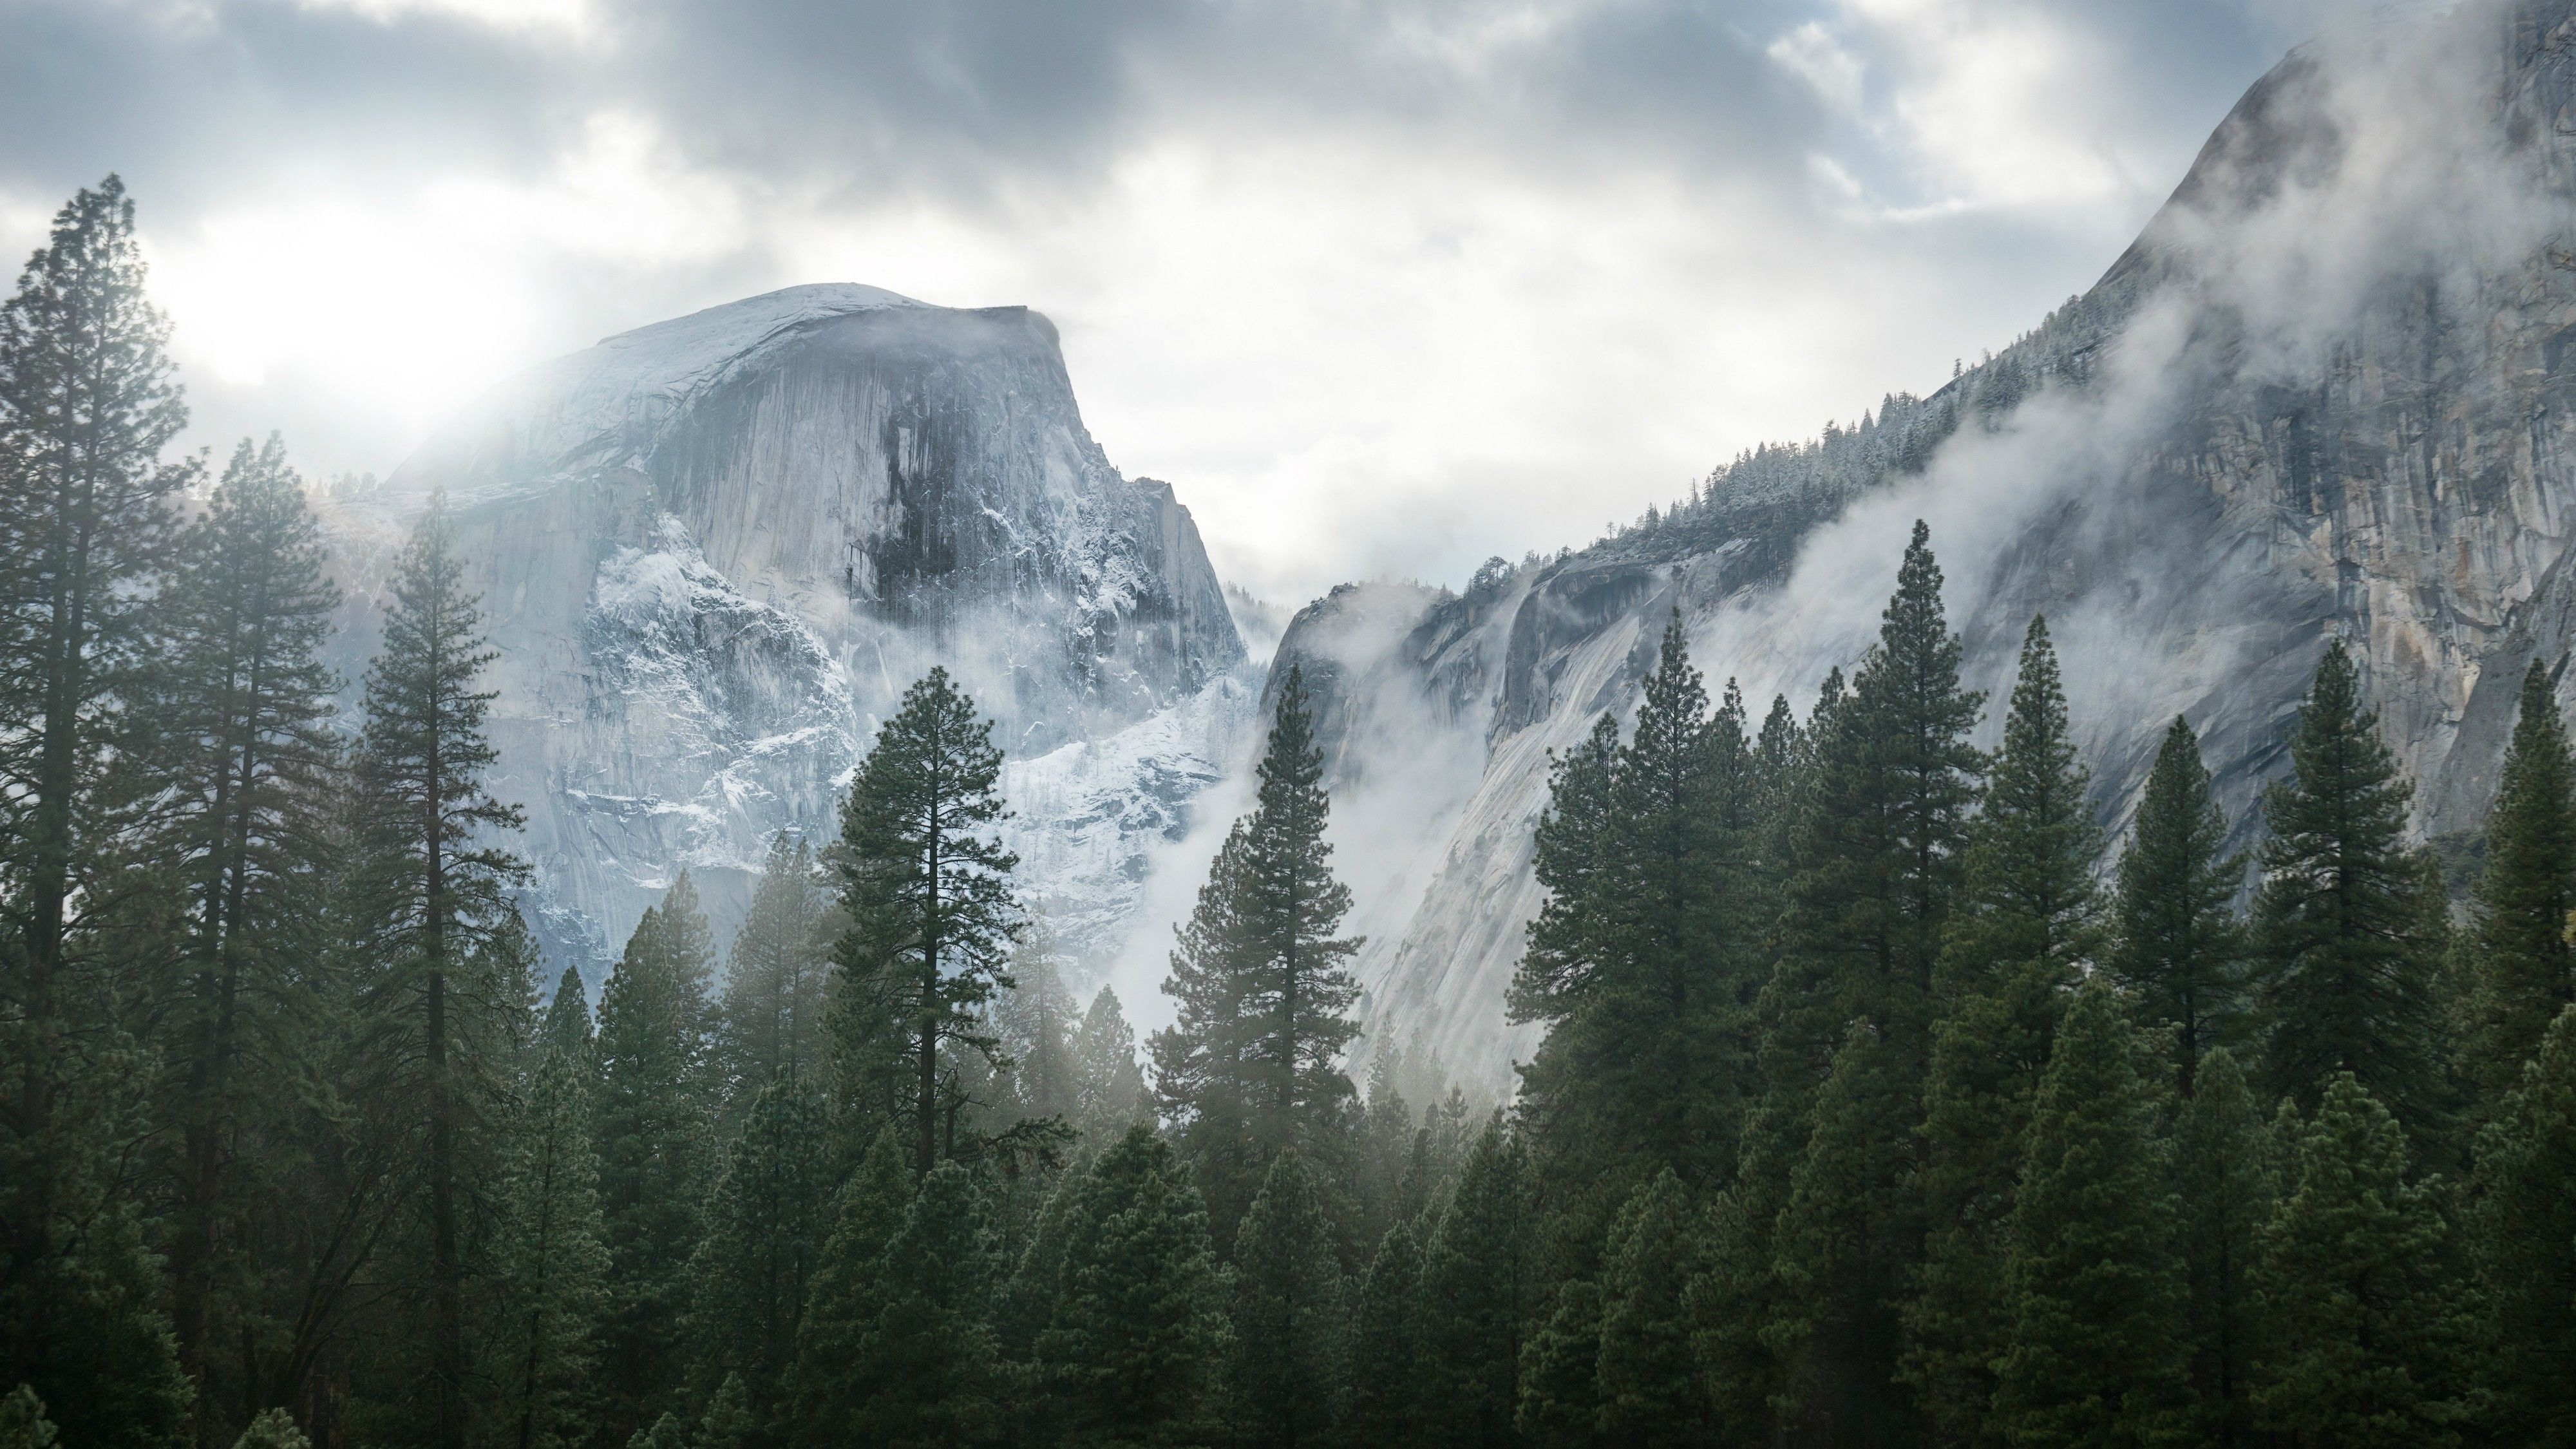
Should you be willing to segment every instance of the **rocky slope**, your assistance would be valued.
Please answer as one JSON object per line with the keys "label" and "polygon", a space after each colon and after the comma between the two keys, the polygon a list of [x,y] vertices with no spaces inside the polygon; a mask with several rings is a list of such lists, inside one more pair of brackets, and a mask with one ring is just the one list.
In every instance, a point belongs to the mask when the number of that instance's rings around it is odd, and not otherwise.
{"label": "rocky slope", "polygon": [[1184,829],[1190,800],[1231,759],[1250,710],[1244,650],[1189,515],[1163,483],[1119,475],[1083,427],[1052,325],[1024,307],[948,310],[866,287],[809,285],[618,335],[501,385],[334,522],[353,596],[348,663],[364,660],[391,542],[435,488],[450,500],[494,644],[496,794],[525,804],[536,885],[529,900],[551,953],[597,967],[680,867],[693,871],[724,929],[768,835],[785,826],[830,833],[837,789],[905,686],[942,663],[996,720],[1020,814],[1013,827],[1061,946],[1079,957],[1115,947],[1151,845]]}
{"label": "rocky slope", "polygon": [[1549,753],[1576,742],[1602,710],[1628,710],[1664,619],[1679,609],[1711,684],[1739,678],[1757,716],[1776,690],[1804,711],[1825,671],[1866,648],[1911,520],[1929,520],[1975,684],[2000,693],[2030,615],[2050,616],[2105,819],[2118,828],[2163,727],[2178,713],[2198,728],[2241,840],[2253,839],[2261,784],[2282,772],[2284,728],[2327,640],[2346,639],[2364,662],[2386,733],[2418,777],[2417,824],[2429,836],[2473,828],[2490,796],[2520,674],[2535,655],[2564,671],[2576,606],[2576,5],[2569,0],[2469,0],[2441,16],[2386,19],[2297,52],[2253,89],[2219,128],[2169,203],[2101,280],[2030,335],[1928,399],[1892,395],[1853,429],[1739,458],[1693,499],[1579,552],[1486,570],[1464,595],[1384,586],[1340,590],[1298,616],[1279,653],[1319,678],[1349,851],[1403,841],[1404,868],[1373,865],[1364,978],[1376,1041],[1422,1033],[1453,1065],[1499,1084],[1534,1042],[1503,1023],[1500,1002],[1540,895],[1530,875],[1530,828],[1544,802]]}

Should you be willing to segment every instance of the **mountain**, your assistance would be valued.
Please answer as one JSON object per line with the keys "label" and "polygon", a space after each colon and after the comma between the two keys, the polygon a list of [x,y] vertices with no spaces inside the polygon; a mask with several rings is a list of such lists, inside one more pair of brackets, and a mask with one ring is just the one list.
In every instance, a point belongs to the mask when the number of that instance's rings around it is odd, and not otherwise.
{"label": "mountain", "polygon": [[1870,642],[1912,520],[1928,520],[1973,684],[1999,699],[2030,616],[2048,614],[2104,820],[2122,827],[2163,728],[2179,713],[2199,731],[2241,845],[2257,838],[2261,787],[2286,771],[2285,730],[2327,641],[2344,639],[2360,658],[2387,737],[2416,775],[2416,828],[2434,838],[2474,828],[2491,796],[2521,674],[2536,655],[2562,674],[2576,623],[2576,55],[2572,0],[2468,0],[2444,13],[2396,12],[2295,52],[2242,98],[2130,250],[2036,330],[1927,398],[1898,394],[1811,444],[1759,449],[1716,471],[1694,497],[1580,550],[1487,566],[1463,594],[1394,585],[1345,586],[1297,615],[1277,654],[1318,684],[1345,851],[1363,857],[1370,946],[1359,964],[1376,1042],[1421,1035],[1457,1069],[1501,1087],[1535,1037],[1503,1025],[1501,1000],[1541,897],[1531,875],[1531,829],[1545,802],[1550,753],[1574,745],[1603,710],[1629,711],[1665,620],[1678,609],[1711,686],[1739,679],[1756,722],[1776,690],[1804,712],[1829,667],[1852,667]]}
{"label": "mountain", "polygon": [[331,521],[352,597],[343,664],[352,678],[374,645],[387,557],[433,490],[445,492],[498,657],[490,672],[496,796],[525,805],[535,882],[526,902],[550,954],[598,969],[680,867],[691,870],[723,928],[776,829],[836,832],[835,796],[882,718],[914,678],[943,664],[994,718],[1020,812],[1012,827],[1058,944],[1079,959],[1116,947],[1155,843],[1185,830],[1191,801],[1234,756],[1254,700],[1243,644],[1190,517],[1165,483],[1121,476],[1083,426],[1053,325],[1027,308],[945,309],[860,285],[795,287],[620,334],[497,386],[368,495],[341,503]]}

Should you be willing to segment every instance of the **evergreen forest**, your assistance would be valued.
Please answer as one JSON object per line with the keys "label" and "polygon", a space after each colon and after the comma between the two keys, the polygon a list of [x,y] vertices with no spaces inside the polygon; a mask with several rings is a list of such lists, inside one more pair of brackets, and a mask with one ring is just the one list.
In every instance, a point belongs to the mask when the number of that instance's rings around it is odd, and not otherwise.
{"label": "evergreen forest", "polygon": [[1545,1034],[1506,1102],[1477,1101],[1426,1051],[1364,1040],[1315,706],[1297,668],[1274,683],[1252,807],[1231,827],[1169,955],[1170,1026],[1140,1040],[1115,994],[1073,995],[1017,886],[991,724],[942,671],[914,683],[850,779],[835,830],[778,838],[741,930],[721,947],[682,872],[599,983],[547,978],[518,907],[517,809],[492,791],[482,611],[436,503],[395,561],[378,653],[355,681],[323,663],[341,601],[304,485],[279,441],[243,442],[220,467],[171,450],[187,416],[117,182],[67,204],[0,317],[0,1449],[368,1445],[511,1449],[828,1449],[832,1446],[2576,1445],[2576,770],[2549,659],[2534,663],[2478,846],[2439,854],[2410,837],[2410,793],[2343,647],[2323,653],[2244,858],[2182,719],[2116,838],[2098,815],[2045,620],[2032,619],[2007,699],[1965,690],[1931,538],[1918,524],[1875,646],[1829,675],[1808,715],[1708,687],[1673,620],[1637,699],[1558,760],[1534,847],[1545,892],[1507,1009]]}

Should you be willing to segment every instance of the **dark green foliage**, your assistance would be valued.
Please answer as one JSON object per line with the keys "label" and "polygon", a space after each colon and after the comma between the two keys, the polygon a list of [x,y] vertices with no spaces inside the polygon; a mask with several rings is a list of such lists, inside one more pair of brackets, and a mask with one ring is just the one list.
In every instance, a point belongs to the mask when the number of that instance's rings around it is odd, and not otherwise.
{"label": "dark green foliage", "polygon": [[1536,1196],[1527,1155],[1517,1135],[1505,1133],[1498,1118],[1487,1124],[1468,1154],[1425,1252],[1423,1337],[1428,1354],[1424,1366],[1432,1424],[1441,1443],[1480,1446],[1506,1445],[1520,1398],[1519,1373],[1526,1327],[1538,1308]]}
{"label": "dark green foliage", "polygon": [[843,807],[840,861],[847,928],[836,953],[841,974],[837,1040],[849,1109],[885,1121],[901,1121],[909,1132],[916,1175],[979,1144],[958,1139],[963,1100],[958,1061],[942,1049],[951,1043],[989,1064],[999,1050],[981,1012],[997,988],[1007,988],[1014,909],[1010,878],[1018,859],[987,833],[1006,813],[998,789],[1002,753],[991,744],[991,725],[939,667],[909,688],[859,768]]}
{"label": "dark green foliage", "polygon": [[484,1377],[496,1397],[493,1438],[519,1449],[550,1449],[585,1439],[595,1396],[599,1329],[606,1310],[609,1260],[598,1192],[598,1163],[592,1140],[593,1058],[588,1018],[576,973],[566,970],[537,1047],[538,1062],[513,1123],[511,1161],[502,1196],[503,1218],[495,1254],[499,1302],[484,1338]]}
{"label": "dark green foliage", "polygon": [[1901,1306],[1921,1258],[1924,1226],[1911,1184],[1931,1040],[1934,972],[1964,876],[1968,810],[1983,760],[1967,741],[1980,699],[1958,686],[1961,645],[1947,630],[1927,530],[1918,522],[1876,643],[1843,698],[1818,707],[1815,775],[1792,857],[1782,965],[1766,995],[1764,1061],[1771,1102],[1790,1111],[1811,1100],[1811,1130],[1779,1217],[1775,1301],[1764,1344],[1786,1360],[1783,1389],[1799,1406],[1795,1414],[1828,1435],[1881,1440],[1914,1414],[1894,1387]]}
{"label": "dark green foliage", "polygon": [[2257,897],[2254,928],[2263,971],[2260,1002],[2268,1090],[2312,1107],[2334,1072],[2350,1071],[2368,1096],[2391,1111],[2422,1142],[2436,1129],[2441,1113],[2441,1086],[2435,1053],[2433,985],[2441,943],[2425,940],[2427,876],[2403,840],[2411,792],[2361,698],[2358,674],[2348,653],[2336,642],[2322,661],[2291,741],[2293,777],[2267,793],[2263,885]]}
{"label": "dark green foliage", "polygon": [[2174,1082],[2185,1097],[2194,1093],[2197,1063],[2206,1053],[2242,1037],[2244,931],[2231,904],[2244,875],[2241,859],[2225,855],[2226,821],[2213,800],[2196,738],[2179,716],[2166,734],[2137,805],[2133,832],[2119,862],[2109,969],[2136,1000],[2143,1022],[2173,1029]]}
{"label": "dark green foliage", "polygon": [[873,1302],[848,1372],[864,1392],[849,1428],[855,1441],[898,1449],[939,1449],[996,1442],[1003,1425],[1002,1374],[991,1318],[995,1281],[983,1191],[964,1165],[944,1161],[925,1177],[877,1260],[868,1296]]}
{"label": "dark green foliage", "polygon": [[731,944],[716,1025],[715,1063],[723,1078],[725,1108],[720,1120],[726,1136],[737,1130],[752,1100],[774,1079],[818,1087],[830,942],[826,936],[830,902],[810,844],[783,831],[771,843],[764,870],[740,929]]}
{"label": "dark green foliage", "polygon": [[1082,1445],[1184,1446],[1215,1442],[1222,1428],[1216,1404],[1228,1347],[1221,1278],[1207,1235],[1205,1209],[1168,1143],[1139,1124],[1113,1143],[1082,1179],[1064,1233],[1051,1324],[1037,1342],[1037,1360],[1051,1400],[1048,1417],[1068,1443]]}
{"label": "dark green foliage", "polygon": [[1613,1227],[1600,1283],[1599,1426],[1608,1442],[1640,1446],[1714,1446],[1720,1442],[1692,1346],[1692,1324],[1684,1296],[1697,1271],[1697,1235],[1682,1183],[1669,1169],[1634,1193]]}
{"label": "dark green foliage", "polygon": [[357,897],[365,930],[358,947],[367,1057],[382,1074],[372,1085],[387,1111],[415,1113],[425,1217],[405,1244],[407,1295],[419,1309],[396,1324],[428,1339],[421,1357],[401,1356],[423,1383],[387,1385],[381,1399],[409,1406],[394,1422],[443,1447],[462,1443],[467,1431],[467,1219],[500,1170],[499,1105],[524,1027],[528,964],[507,892],[523,869],[493,838],[519,827],[520,811],[491,797],[482,778],[496,757],[482,728],[493,694],[475,687],[491,659],[443,499],[434,496],[399,559],[380,652],[366,674],[358,768],[363,845]]}
{"label": "dark green foliage", "polygon": [[2274,1210],[2274,1148],[2264,1115],[2230,1051],[2218,1046],[2202,1057],[2193,1095],[2182,1104],[2176,1127],[2176,1172],[2180,1218],[2180,1251],[2189,1294],[2185,1333],[2201,1431],[2210,1441],[2225,1444],[2254,1442],[2250,1395],[2259,1333],[2251,1280],[2262,1233]]}
{"label": "dark green foliage", "polygon": [[2265,1356],[2253,1397],[2260,1424],[2303,1442],[2355,1446],[2436,1446],[2455,1442],[2463,1372],[2460,1285],[2449,1273],[2438,1181],[2407,1181],[2407,1141],[2399,1125],[2350,1072],[2337,1072],[2325,1082],[2314,1115],[2302,1122],[2285,1106],[2278,1128],[2286,1174],[2280,1203],[2264,1234],[2254,1281],[2264,1322]]}
{"label": "dark green foliage", "polygon": [[278,438],[238,447],[202,518],[183,535],[163,608],[163,662],[143,700],[150,717],[152,770],[170,784],[149,851],[185,877],[188,940],[162,1021],[163,1119],[182,1123],[173,1174],[172,1305],[181,1366],[197,1382],[200,1440],[223,1418],[208,1372],[209,1343],[239,1338],[242,1293],[219,1280],[220,1262],[264,1204],[243,1201],[236,1154],[247,1145],[254,1163],[312,1091],[285,1094],[253,1085],[297,1080],[320,1047],[308,976],[318,943],[323,809],[336,747],[326,727],[333,681],[317,661],[338,595],[323,575],[323,545]]}
{"label": "dark green foliage", "polygon": [[309,1449],[310,1440],[298,1427],[287,1411],[281,1408],[270,1408],[254,1416],[234,1442],[234,1449]]}
{"label": "dark green foliage", "polygon": [[126,1154],[141,1145],[148,1064],[120,1020],[134,990],[116,962],[117,918],[137,891],[163,885],[151,875],[119,872],[118,836],[151,783],[121,777],[116,750],[136,727],[128,712],[150,662],[151,592],[169,561],[173,495],[196,474],[192,463],[161,460],[187,418],[164,348],[168,324],[147,300],[131,201],[114,176],[66,204],[0,312],[0,1246],[0,1384],[27,1384],[51,1406],[70,1441],[84,1446],[158,1443],[174,1431],[187,1402],[133,1185],[123,1180]]}
{"label": "dark green foliage", "polygon": [[2174,1251],[2177,1211],[2166,1142],[2161,1138],[2146,1052],[2113,989],[2097,980],[2076,993],[2032,1111],[2028,1148],[2012,1212],[2000,1300],[2008,1335],[1996,1363],[1993,1417],[2007,1442],[2020,1446],[2104,1446],[2194,1443],[2181,1324],[2186,1288]]}
{"label": "dark green foliage", "polygon": [[875,1386],[858,1361],[862,1342],[874,1326],[881,1305],[878,1261],[901,1225],[912,1197],[912,1179],[892,1125],[882,1128],[854,1176],[840,1191],[833,1227],[806,1292],[806,1310],[798,1327],[789,1439],[801,1449],[831,1449],[849,1441]]}
{"label": "dark green foliage", "polygon": [[1014,1121],[1059,1121],[1072,1128],[1081,1097],[1072,1050],[1072,1034],[1081,1021],[1079,1012],[1056,967],[1042,921],[1032,918],[1025,926],[1011,973],[1014,986],[995,1001],[993,1015],[1004,1060],[1002,1099],[992,1104],[997,1113]]}
{"label": "dark green foliage", "polygon": [[1514,1426],[1524,1442],[1542,1449],[1576,1449],[1596,1443],[1600,1405],[1601,1296],[1598,1285],[1589,1278],[1572,1278],[1560,1284],[1549,1312],[1524,1344],[1519,1371],[1520,1393]]}
{"label": "dark green foliage", "polygon": [[1241,1223],[1234,1256],[1236,1291],[1231,1315],[1235,1345],[1230,1377],[1235,1442],[1286,1449],[1329,1441],[1341,1417],[1346,1389],[1345,1285],[1317,1174],[1293,1147],[1278,1154]]}
{"label": "dark green foliage", "polygon": [[1936,975],[1936,1018],[1923,1108],[1926,1161],[1918,1177],[1929,1235],[1915,1295],[1907,1306],[1906,1372],[1928,1416],[1949,1437],[1966,1437],[1984,1420],[2011,1315],[2002,1273],[2025,1140],[2067,994],[2098,952],[2100,902],[2090,873],[2102,843],[2086,797],[2089,780],[2076,758],[2056,657],[2041,618],[2027,632],[2004,732],[1969,838],[1963,893]]}
{"label": "dark green foliage", "polygon": [[2476,887],[2471,953],[2474,983],[2468,995],[2465,1051],[2470,1077],[2493,1100],[2514,1089],[2550,1023],[2576,998],[2576,950],[2568,942],[2572,911],[2576,911],[2576,771],[2549,674],[2535,658],[2522,685],[2518,723],[2504,759],[2496,800],[2487,824],[2485,866]]}
{"label": "dark green foliage", "polygon": [[0,1449],[50,1449],[57,1443],[57,1430],[45,1414],[41,1400],[30,1385],[20,1384],[0,1401]]}
{"label": "dark green foliage", "polygon": [[1418,1444],[1424,1442],[1432,1408],[1431,1384],[1425,1371],[1430,1361],[1424,1334],[1425,1319],[1437,1310],[1422,1290],[1423,1248],[1410,1223],[1399,1221],[1385,1233],[1357,1289],[1352,1315],[1350,1437],[1361,1444]]}
{"label": "dark green foliage", "polygon": [[1072,1122],[1079,1132],[1092,1137],[1114,1137],[1139,1120],[1151,1120],[1154,1108],[1137,1056],[1135,1035],[1114,992],[1105,985],[1095,996],[1069,1042],[1076,1096]]}
{"label": "dark green foliage", "polygon": [[831,1223],[830,1200],[833,1183],[822,1105],[811,1090],[782,1072],[752,1100],[741,1137],[732,1144],[706,1203],[703,1236],[688,1264],[694,1373],[700,1383],[735,1388],[752,1423],[767,1423],[783,1406],[807,1289]]}
{"label": "dark green foliage", "polygon": [[614,1436],[651,1424],[684,1385],[683,1320],[688,1304],[687,1266],[704,1228],[703,1211],[716,1166],[712,1134],[713,1076],[709,1062],[713,944],[685,872],[660,904],[647,910],[602,991],[596,1047],[601,1081],[595,1126],[601,1170],[601,1193],[612,1263],[610,1316],[605,1326],[606,1425]]}
{"label": "dark green foliage", "polygon": [[1332,873],[1324,831],[1329,811],[1309,697],[1298,667],[1292,664],[1276,702],[1254,810],[1237,821],[1214,861],[1191,918],[1181,928],[1164,989],[1177,1002],[1176,1023],[1150,1040],[1157,1098],[1208,1201],[1213,1232],[1228,1241],[1276,1156],[1292,1146],[1330,1161],[1355,1092],[1337,1059],[1359,1029],[1345,1014],[1359,993],[1346,964],[1362,942],[1333,935],[1350,906],[1350,892]]}
{"label": "dark green foliage", "polygon": [[758,1429],[759,1417],[752,1407],[745,1383],[739,1375],[728,1375],[713,1396],[697,1433],[694,1449],[745,1449],[760,1441]]}
{"label": "dark green foliage", "polygon": [[1594,1239],[1629,1191],[1668,1167],[1694,1183],[1716,1183],[1734,1166],[1737,1125],[1752,1087],[1748,1012],[1759,980],[1754,942],[1763,892],[1757,879],[1753,763],[1741,699],[1731,686],[1713,718],[1677,615],[1667,624],[1655,671],[1645,681],[1630,740],[1614,750],[1608,717],[1589,743],[1559,763],[1550,814],[1541,824],[1538,875],[1550,894],[1509,999],[1514,1019],[1548,1022],[1547,1042],[1525,1070],[1521,1107],[1542,1171],[1579,1188],[1586,1198],[1566,1227],[1577,1238]]}
{"label": "dark green foliage", "polygon": [[2475,1245],[2489,1320],[2485,1381],[2493,1393],[2500,1442],[2559,1448],[2576,1443],[2576,1008],[2568,1008],[2552,1023],[2514,1093],[2509,1095],[2480,1143]]}

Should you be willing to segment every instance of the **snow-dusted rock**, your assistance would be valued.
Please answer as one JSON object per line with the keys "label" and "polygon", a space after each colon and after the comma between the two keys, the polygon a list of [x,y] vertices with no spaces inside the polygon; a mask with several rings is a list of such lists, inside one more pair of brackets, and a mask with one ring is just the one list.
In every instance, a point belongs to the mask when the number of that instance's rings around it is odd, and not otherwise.
{"label": "snow-dusted rock", "polygon": [[1084,429],[1051,324],[1023,307],[948,310],[858,285],[795,287],[625,333],[497,386],[369,496],[346,501],[332,520],[353,599],[344,646],[351,677],[369,650],[391,540],[436,489],[449,499],[495,649],[495,793],[524,804],[537,885],[528,904],[551,951],[596,967],[680,868],[692,871],[719,918],[732,915],[768,836],[784,826],[829,834],[838,788],[905,686],[940,663],[985,707],[1032,800],[1015,829],[1036,893],[1082,937],[1105,939],[1132,890],[1129,845],[1170,834],[1240,735],[1243,648],[1188,513],[1161,482],[1123,478]]}

